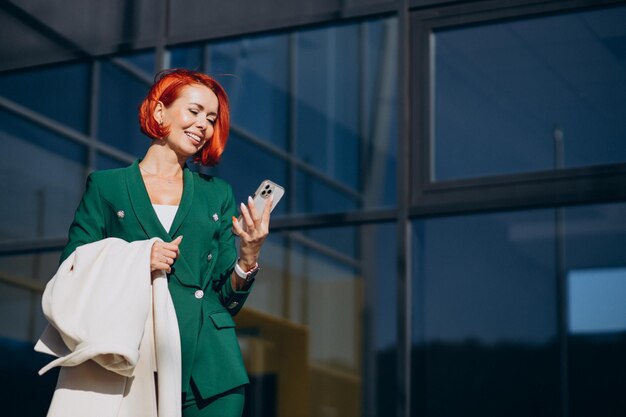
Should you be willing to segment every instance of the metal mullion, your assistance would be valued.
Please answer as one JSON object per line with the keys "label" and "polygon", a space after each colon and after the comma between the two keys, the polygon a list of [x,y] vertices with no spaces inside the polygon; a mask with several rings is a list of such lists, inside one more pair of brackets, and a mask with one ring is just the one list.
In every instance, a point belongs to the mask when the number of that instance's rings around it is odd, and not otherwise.
{"label": "metal mullion", "polygon": [[412,300],[411,271],[411,240],[409,211],[410,207],[410,169],[411,165],[410,144],[410,120],[409,108],[410,104],[409,89],[410,85],[409,74],[410,59],[409,40],[409,0],[401,0],[398,5],[398,95],[399,107],[398,120],[398,161],[397,170],[398,192],[397,247],[397,272],[398,276],[397,295],[397,309],[398,343],[396,399],[397,403],[396,416],[401,417],[410,417],[411,413],[411,316]]}
{"label": "metal mullion", "polygon": [[[569,355],[568,330],[568,308],[569,304],[568,295],[568,288],[565,252],[565,233],[564,212],[562,207],[556,207],[555,212],[555,231],[556,279],[557,309],[557,327],[559,360],[560,394],[561,417],[569,417],[569,371],[568,367]],[[564,139],[562,131],[555,129],[553,133],[554,145],[554,165],[555,169],[559,169],[563,167],[564,163]]]}
{"label": "metal mullion", "polygon": [[209,43],[206,43],[201,46],[202,50],[202,61],[201,65],[202,65],[201,70],[205,73],[209,73],[211,69],[211,47]]}
{"label": "metal mullion", "polygon": [[96,150],[97,140],[98,118],[99,109],[100,91],[99,85],[100,77],[100,64],[97,60],[93,60],[90,66],[91,70],[90,75],[90,93],[88,129],[90,142],[88,148],[87,172],[91,172],[97,168],[97,154]]}
{"label": "metal mullion", "polygon": [[[363,281],[362,326],[362,378],[363,382],[361,404],[363,417],[376,417],[377,391],[376,330],[376,301],[375,297],[376,279],[374,264],[375,254],[375,229],[366,226],[357,228],[359,247],[358,258],[362,264],[361,275]],[[358,106],[359,128],[359,158],[358,162],[359,182],[359,190],[365,197],[369,181],[365,180],[365,173],[369,171],[368,163],[371,159],[368,108],[369,99],[368,90],[369,73],[368,60],[369,54],[367,41],[369,33],[367,23],[360,22],[358,28],[358,75],[359,89]],[[361,201],[360,207],[366,206],[367,202],[365,198]]]}
{"label": "metal mullion", "polygon": [[155,62],[154,73],[156,74],[166,67],[166,49],[168,28],[169,8],[169,0],[158,0],[156,3],[157,16],[156,32],[156,39]]}
{"label": "metal mullion", "polygon": [[[283,158],[287,163],[287,190],[295,190],[297,181],[294,155],[296,151],[297,121],[297,102],[296,98],[297,90],[297,34],[291,31],[288,36],[288,53],[287,57],[288,71],[288,111],[287,115],[288,127],[288,139],[286,152],[268,143],[259,140],[257,145],[263,147],[267,150],[277,155],[281,154]],[[290,300],[292,279],[292,267],[294,246],[292,237],[288,234],[285,238],[285,268],[283,274],[282,302],[283,308],[283,316],[288,319],[292,318],[291,304]],[[296,206],[296,193],[293,191],[288,193],[287,208],[287,213],[294,213]],[[303,313],[303,318],[306,319],[307,315]],[[302,303],[304,311],[306,305]],[[302,290],[306,291],[306,287]],[[304,279],[306,283],[306,277]]]}

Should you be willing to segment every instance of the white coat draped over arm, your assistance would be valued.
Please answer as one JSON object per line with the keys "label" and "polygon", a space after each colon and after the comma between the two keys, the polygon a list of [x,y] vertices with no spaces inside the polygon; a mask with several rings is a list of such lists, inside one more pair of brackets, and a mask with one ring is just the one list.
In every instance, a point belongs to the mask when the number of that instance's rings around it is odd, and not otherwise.
{"label": "white coat draped over arm", "polygon": [[[47,417],[99,416],[106,417],[171,417],[181,416],[180,343],[176,316],[164,273],[151,282],[149,261],[152,245],[157,238],[143,241],[129,242],[116,238],[108,238],[80,246],[61,264],[57,272],[47,285],[42,298],[43,312],[50,323],[34,349],[58,357],[40,370],[40,375],[57,365],[62,367]],[[153,374],[158,369],[158,408]]]}

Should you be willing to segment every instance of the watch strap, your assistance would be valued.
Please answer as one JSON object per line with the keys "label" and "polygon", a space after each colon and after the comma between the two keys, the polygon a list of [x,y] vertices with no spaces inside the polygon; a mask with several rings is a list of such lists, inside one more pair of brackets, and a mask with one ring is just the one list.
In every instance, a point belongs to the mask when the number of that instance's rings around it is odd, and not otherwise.
{"label": "watch strap", "polygon": [[247,281],[251,281],[256,275],[260,269],[258,263],[255,263],[254,267],[249,270],[250,271],[245,271],[240,267],[239,263],[239,259],[238,258],[236,264],[235,262],[235,267],[234,269],[236,274],[241,278]]}

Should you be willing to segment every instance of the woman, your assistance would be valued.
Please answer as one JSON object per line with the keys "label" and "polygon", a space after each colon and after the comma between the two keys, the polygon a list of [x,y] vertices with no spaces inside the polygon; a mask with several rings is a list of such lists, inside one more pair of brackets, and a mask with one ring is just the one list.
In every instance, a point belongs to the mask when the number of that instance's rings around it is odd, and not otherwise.
{"label": "woman", "polygon": [[[244,386],[249,382],[237,341],[231,316],[237,313],[245,302],[258,268],[257,258],[268,232],[271,202],[267,203],[261,216],[257,215],[252,199],[240,204],[241,222],[235,217],[238,213],[231,187],[221,179],[190,172],[185,163],[190,158],[205,165],[216,165],[226,145],[229,128],[229,108],[225,91],[213,78],[201,73],[177,68],[160,73],[140,108],[139,115],[141,130],[153,140],[144,157],[126,168],[94,172],[88,178],[86,190],[69,231],[69,241],[61,256],[61,262],[81,245],[110,237],[117,237],[129,242],[157,237],[164,241],[153,243],[149,264],[152,272],[165,271],[168,275],[170,292],[176,311],[181,338],[182,364],[183,417],[240,416],[243,410]],[[240,237],[239,256],[234,243],[234,234]]]}

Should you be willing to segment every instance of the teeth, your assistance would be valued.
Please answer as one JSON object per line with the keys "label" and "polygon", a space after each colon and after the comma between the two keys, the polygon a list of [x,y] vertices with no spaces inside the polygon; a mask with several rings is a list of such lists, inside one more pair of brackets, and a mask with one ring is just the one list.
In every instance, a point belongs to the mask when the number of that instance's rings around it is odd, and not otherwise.
{"label": "teeth", "polygon": [[185,132],[185,134],[193,140],[197,142],[199,142],[201,141],[201,137],[193,133],[189,132]]}

